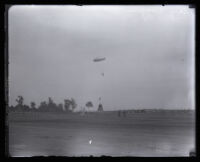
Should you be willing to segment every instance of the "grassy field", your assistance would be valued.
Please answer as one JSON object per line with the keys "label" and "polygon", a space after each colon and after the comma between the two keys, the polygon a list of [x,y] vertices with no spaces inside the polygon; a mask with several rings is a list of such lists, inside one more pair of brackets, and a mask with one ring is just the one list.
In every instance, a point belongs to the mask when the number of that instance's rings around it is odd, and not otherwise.
{"label": "grassy field", "polygon": [[47,156],[51,155],[62,156],[102,156],[100,155],[114,156],[189,156],[189,151],[195,148],[195,111],[148,111],[142,113],[128,112],[125,118],[124,116],[119,117],[117,112],[88,113],[84,115],[77,113],[72,114],[56,113],[28,113],[9,113],[9,148],[11,156]]}

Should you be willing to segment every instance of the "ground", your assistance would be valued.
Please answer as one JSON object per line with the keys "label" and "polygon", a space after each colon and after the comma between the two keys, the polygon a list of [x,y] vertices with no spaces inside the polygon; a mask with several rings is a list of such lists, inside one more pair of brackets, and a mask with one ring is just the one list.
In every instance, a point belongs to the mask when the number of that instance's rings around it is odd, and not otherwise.
{"label": "ground", "polygon": [[150,111],[148,112],[130,112],[126,114],[126,117],[123,116],[119,117],[117,112],[103,112],[89,113],[82,115],[77,113],[73,114],[55,113],[35,113],[9,113],[9,149],[11,156],[35,156],[39,155],[46,156],[52,155],[63,156],[102,156],[100,155],[114,156],[189,156],[189,152],[195,149],[195,111]]}

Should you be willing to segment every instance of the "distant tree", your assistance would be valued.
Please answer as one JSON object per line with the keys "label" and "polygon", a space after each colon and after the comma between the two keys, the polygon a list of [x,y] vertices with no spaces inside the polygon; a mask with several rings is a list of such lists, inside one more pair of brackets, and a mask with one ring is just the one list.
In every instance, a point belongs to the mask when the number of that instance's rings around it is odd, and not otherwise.
{"label": "distant tree", "polygon": [[23,105],[22,108],[23,111],[30,111],[30,107],[27,105]]}
{"label": "distant tree", "polygon": [[63,111],[63,104],[61,103],[59,104],[58,105],[58,111]]}
{"label": "distant tree", "polygon": [[38,109],[38,111],[47,111],[48,110],[48,106],[46,102],[47,101],[42,101],[39,106]]}
{"label": "distant tree", "polygon": [[90,101],[88,101],[85,106],[89,109],[89,108],[93,107],[93,103]]}
{"label": "distant tree", "polygon": [[23,106],[24,98],[22,96],[18,96],[17,100],[16,98],[17,105],[15,107],[15,111],[23,111]]}
{"label": "distant tree", "polygon": [[50,98],[49,96],[47,105],[48,111],[52,111],[52,110],[54,103],[52,99],[51,100],[51,96]]}
{"label": "distant tree", "polygon": [[30,105],[31,111],[37,111],[35,102],[31,102]]}
{"label": "distant tree", "polygon": [[48,111],[54,112],[57,111],[57,105],[56,105],[51,97],[49,97],[48,104]]}
{"label": "distant tree", "polygon": [[32,102],[30,103],[31,109],[35,109],[36,107],[34,106],[36,106],[35,102]]}
{"label": "distant tree", "polygon": [[23,104],[24,98],[22,96],[18,96],[17,100],[16,98],[17,105],[22,106]]}
{"label": "distant tree", "polygon": [[72,100],[66,99],[64,101],[64,107],[66,112],[71,112],[70,107],[72,102],[70,101]]}
{"label": "distant tree", "polygon": [[12,104],[11,106],[8,106],[8,112],[12,112],[15,111],[14,107],[15,108]]}
{"label": "distant tree", "polygon": [[74,110],[77,106],[77,104],[75,100],[76,99],[71,98],[71,103],[72,111],[74,111]]}
{"label": "distant tree", "polygon": [[51,97],[49,97],[48,100],[48,105],[52,105],[54,103]]}

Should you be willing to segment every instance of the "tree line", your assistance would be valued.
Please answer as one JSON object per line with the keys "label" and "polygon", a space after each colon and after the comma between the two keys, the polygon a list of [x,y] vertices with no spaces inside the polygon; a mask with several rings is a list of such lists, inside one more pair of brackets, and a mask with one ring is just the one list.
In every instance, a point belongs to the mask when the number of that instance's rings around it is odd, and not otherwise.
{"label": "tree line", "polygon": [[30,105],[28,105],[24,104],[24,98],[22,96],[18,96],[16,100],[17,103],[16,106],[9,106],[9,111],[19,112],[22,111],[43,112],[73,112],[77,106],[77,104],[74,98],[64,100],[64,104],[62,103],[56,104],[50,96],[48,99],[48,101],[42,101],[38,107],[36,107],[36,103],[32,101],[31,103],[30,101]]}

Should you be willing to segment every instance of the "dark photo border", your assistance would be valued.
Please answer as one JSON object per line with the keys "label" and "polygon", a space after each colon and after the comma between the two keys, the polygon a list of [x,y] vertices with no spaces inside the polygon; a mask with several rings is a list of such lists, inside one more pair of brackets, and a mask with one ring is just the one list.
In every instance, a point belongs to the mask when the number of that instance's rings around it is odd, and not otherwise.
{"label": "dark photo border", "polygon": [[[8,94],[8,68],[9,64],[8,45],[8,12],[9,8],[13,5],[20,5],[24,4],[29,5],[33,4],[38,5],[68,5],[72,4],[79,5],[134,5],[165,5],[188,4],[188,8],[195,8],[195,95],[196,129],[196,156],[187,158],[180,157],[174,158],[164,158],[168,160],[174,159],[177,160],[195,160],[199,159],[199,150],[200,152],[199,144],[200,118],[200,112],[199,105],[200,98],[199,88],[200,78],[199,80],[200,62],[200,48],[199,50],[200,42],[200,34],[199,29],[200,31],[199,18],[199,10],[200,6],[198,5],[197,1],[193,0],[92,0],[50,0],[1,0],[0,5],[1,3],[1,8],[0,8],[2,21],[3,25],[1,25],[1,46],[2,51],[0,57],[1,57],[0,61],[1,61],[0,65],[2,70],[1,75],[1,90],[1,103],[2,105],[0,110],[1,136],[0,140],[1,147],[3,151],[0,151],[3,157],[7,159],[17,159],[19,158],[10,157],[8,145],[9,145],[9,140],[8,136],[9,132],[8,117],[8,99],[9,101]],[[49,159],[49,158],[54,159],[67,159],[72,157],[28,157],[20,158],[21,159],[33,159],[37,160],[42,158]],[[143,158],[135,157],[125,157],[123,158],[154,160],[162,160],[162,158],[149,158],[141,157]],[[100,159],[110,159],[111,157],[102,156]],[[75,157],[78,159],[80,158]],[[96,156],[95,159],[96,161]]]}

